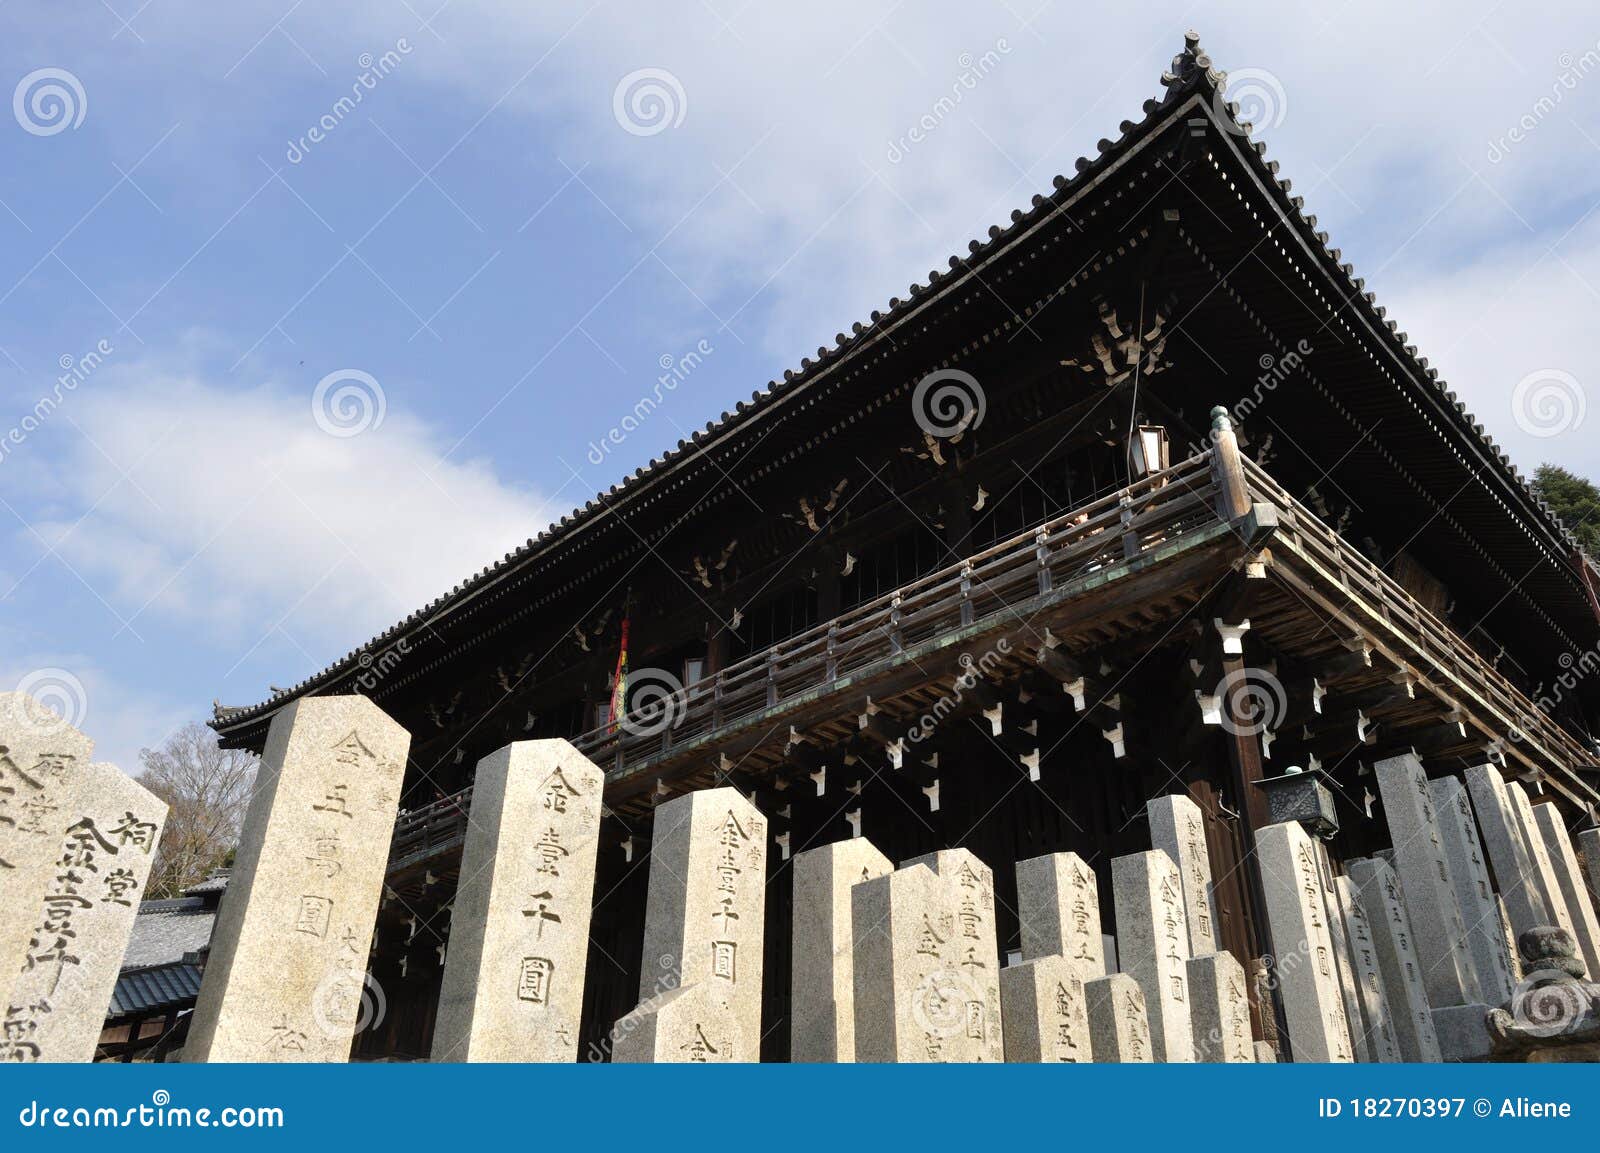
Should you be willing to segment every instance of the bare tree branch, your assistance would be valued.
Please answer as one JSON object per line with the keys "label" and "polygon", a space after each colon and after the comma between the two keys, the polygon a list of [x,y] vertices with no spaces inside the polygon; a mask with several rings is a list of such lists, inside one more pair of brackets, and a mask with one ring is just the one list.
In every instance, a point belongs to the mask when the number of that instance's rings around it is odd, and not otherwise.
{"label": "bare tree branch", "polygon": [[198,723],[191,723],[173,734],[159,749],[141,749],[141,782],[170,806],[148,890],[152,897],[173,897],[202,880],[227,860],[238,840],[257,769],[258,759],[248,751],[220,749],[215,733]]}

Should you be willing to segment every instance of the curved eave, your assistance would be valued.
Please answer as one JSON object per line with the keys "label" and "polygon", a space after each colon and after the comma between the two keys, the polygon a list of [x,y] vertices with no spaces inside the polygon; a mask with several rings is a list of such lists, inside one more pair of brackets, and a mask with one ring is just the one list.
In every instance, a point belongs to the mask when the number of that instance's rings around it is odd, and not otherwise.
{"label": "curved eave", "polygon": [[1237,106],[1223,103],[1226,74],[1216,71],[1193,33],[1163,79],[1165,97],[1145,102],[1141,121],[1123,121],[1117,140],[1100,139],[1096,157],[1078,159],[1073,177],[1056,176],[1051,194],[1034,196],[1029,209],[1012,211],[1009,227],[991,226],[986,240],[971,240],[967,256],[951,255],[948,272],[930,271],[926,283],[911,284],[906,298],[896,297],[816,354],[716,420],[561,519],[516,550],[317,673],[255,705],[234,708],[217,705],[211,726],[230,743],[240,743],[290,701],[351,682],[366,666],[361,663],[425,629],[431,629],[534,566],[550,563],[622,514],[646,502],[691,470],[700,454],[726,448],[804,401],[833,376],[842,364],[951,300],[981,271],[1023,245],[1060,210],[1096,188],[1168,128],[1198,114],[1208,119],[1213,145],[1219,140],[1262,195],[1272,200],[1310,261],[1326,276],[1333,294],[1354,304],[1365,329],[1415,391],[1494,478],[1532,540],[1568,573],[1576,595],[1588,597],[1571,557],[1577,555],[1575,541],[1514,466],[1406,338],[1358,276],[1292,194],[1290,180],[1277,177],[1277,162],[1265,160],[1265,145],[1249,140],[1250,126],[1237,120]]}
{"label": "curved eave", "polygon": [[575,545],[581,533],[598,531],[611,518],[646,500],[688,468],[700,454],[727,446],[802,402],[849,359],[942,305],[971,282],[972,276],[1026,242],[1029,235],[1078,198],[1091,191],[1173,121],[1181,86],[1175,85],[1165,101],[1146,101],[1141,122],[1124,121],[1117,141],[1101,139],[1096,158],[1079,158],[1073,178],[1057,175],[1051,195],[1035,195],[1029,211],[1013,210],[1010,227],[991,226],[987,240],[971,240],[967,257],[951,255],[948,272],[930,271],[927,282],[912,284],[907,298],[891,298],[886,311],[873,311],[867,323],[856,323],[851,334],[838,333],[833,348],[819,348],[817,359],[803,358],[799,370],[786,370],[781,381],[774,381],[701,430],[566,516],[516,550],[312,676],[256,705],[237,707],[216,706],[211,726],[227,739],[257,728],[291,700],[322,691],[360,674],[362,657],[376,655],[421,629],[433,627],[505,581]]}

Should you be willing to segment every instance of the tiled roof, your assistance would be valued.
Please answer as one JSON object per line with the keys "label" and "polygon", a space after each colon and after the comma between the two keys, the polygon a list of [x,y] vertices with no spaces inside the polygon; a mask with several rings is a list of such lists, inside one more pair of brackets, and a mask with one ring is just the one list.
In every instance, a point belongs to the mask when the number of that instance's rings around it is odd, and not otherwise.
{"label": "tiled roof", "polygon": [[1266,144],[1248,139],[1252,125],[1238,119],[1240,106],[1224,99],[1228,75],[1216,69],[1201,47],[1198,34],[1191,30],[1161,81],[1166,90],[1162,100],[1146,100],[1140,122],[1123,120],[1117,140],[1100,139],[1095,158],[1079,157],[1072,177],[1056,175],[1051,195],[1034,195],[1029,210],[1013,210],[1008,227],[991,226],[985,240],[972,239],[966,256],[951,255],[948,272],[930,270],[926,283],[912,283],[905,298],[891,297],[886,310],[873,310],[867,323],[854,323],[851,334],[837,333],[833,347],[818,347],[816,359],[807,358],[775,380],[677,445],[526,542],[522,546],[317,673],[255,705],[234,707],[215,704],[212,728],[222,729],[269,714],[288,701],[325,686],[444,610],[456,607],[535,557],[550,553],[591,521],[712,442],[733,434],[756,416],[815,381],[844,356],[892,326],[1055,213],[1056,208],[1092,182],[1188,96],[1203,94],[1212,113],[1246,142],[1242,153],[1254,161],[1259,173],[1276,192],[1279,205],[1304,240],[1348,288],[1347,299],[1363,302],[1402,356],[1457,414],[1458,431],[1476,438],[1510,481],[1542,515],[1554,541],[1568,545],[1567,562],[1577,555],[1577,541],[1488,434],[1392,320],[1325,232],[1316,230],[1317,217],[1304,213],[1304,198],[1291,195],[1292,181],[1278,177],[1278,162],[1265,160]]}
{"label": "tiled roof", "polygon": [[201,981],[201,970],[189,962],[125,971],[119,977],[107,1013],[107,1021],[114,1021],[121,1017],[154,1015],[176,1006],[180,1007],[192,1004],[198,995]]}
{"label": "tiled roof", "polygon": [[222,868],[213,871],[207,878],[183,891],[186,897],[203,895],[225,891],[232,869]]}
{"label": "tiled roof", "polygon": [[142,902],[122,964],[124,970],[176,963],[209,945],[216,914],[214,903],[198,897],[185,897],[180,899]]}

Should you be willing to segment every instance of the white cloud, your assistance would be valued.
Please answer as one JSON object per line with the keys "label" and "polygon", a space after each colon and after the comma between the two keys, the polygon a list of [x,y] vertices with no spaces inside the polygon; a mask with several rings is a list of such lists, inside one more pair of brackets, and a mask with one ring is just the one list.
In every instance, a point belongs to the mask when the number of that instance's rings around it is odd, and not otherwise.
{"label": "white cloud", "polygon": [[443,460],[447,446],[423,423],[391,406],[382,424],[349,438],[328,435],[314,419],[310,391],[266,385],[247,391],[216,387],[197,375],[136,365],[107,368],[55,418],[70,421],[45,507],[55,509],[33,526],[118,614],[142,632],[146,619],[193,621],[242,656],[275,631],[307,651],[308,664],[367,638],[535,534],[550,519],[538,496],[504,484],[486,462]]}
{"label": "white cloud", "polygon": [[[74,64],[90,84],[92,128],[116,112],[121,142],[158,139],[180,120],[159,162],[192,148],[188,166],[248,194],[284,120],[307,128],[358,73],[357,57],[408,37],[414,51],[361,112],[415,144],[382,105],[403,92],[437,110],[439,123],[524,125],[535,168],[583,172],[562,197],[600,196],[709,307],[683,335],[685,345],[727,321],[740,339],[767,348],[774,376],[981,236],[1139,111],[1193,20],[1218,67],[1269,71],[1282,87],[1283,122],[1264,134],[1287,176],[1402,326],[1525,470],[1546,459],[1599,475],[1600,370],[1591,349],[1600,270],[1600,223],[1562,233],[1600,194],[1600,71],[1589,69],[1553,108],[1538,109],[1600,36],[1584,6],[1541,6],[1538,20],[1496,2],[1340,3],[1310,14],[1300,5],[1129,3],[1113,7],[958,0],[815,0],[810,4],[550,5],[471,0],[417,8],[372,0],[284,9],[283,0],[241,0],[227,5],[142,8],[137,62],[97,9],[18,28],[19,57],[54,63],[69,20]],[[239,389],[185,365],[109,365],[0,470],[0,491],[125,620],[182,634],[183,658],[209,646],[224,654],[218,673],[275,632],[272,666],[298,677],[428,601],[536,532],[549,518],[540,497],[507,484],[487,462],[458,461],[432,429],[392,404],[381,428],[345,440],[325,435],[311,419],[309,384]],[[86,634],[39,652],[23,627],[8,631],[0,687],[34,668],[64,666],[83,678],[102,754],[127,762],[184,716],[130,676],[113,677],[79,650],[104,651]],[[1535,438],[1518,426],[1510,403],[1516,382],[1546,367],[1569,373],[1585,392],[1586,424],[1559,437]],[[614,86],[638,68],[668,69],[684,90],[683,123],[653,136],[632,135],[614,121]],[[52,596],[51,579],[94,608],[75,581],[13,525],[0,586]],[[469,145],[450,151],[434,176],[471,206],[484,161]],[[365,177],[339,168],[362,122],[336,132],[302,168],[338,183]],[[1486,152],[1537,109],[1535,128],[1493,164]],[[374,217],[405,189],[374,189]],[[928,115],[937,121],[921,143],[901,142]],[[556,188],[524,188],[530,214]],[[205,671],[205,696],[228,681]],[[431,11],[438,35],[417,25]]]}
{"label": "white cloud", "polygon": [[113,763],[132,776],[140,772],[139,750],[161,745],[175,729],[195,719],[192,710],[175,701],[171,693],[154,689],[150,683],[129,682],[104,668],[92,655],[76,650],[44,649],[20,652],[13,646],[0,664],[0,691],[25,690],[94,740],[93,759]]}
{"label": "white cloud", "polygon": [[1544,460],[1600,478],[1600,366],[1594,358],[1594,317],[1600,308],[1600,219],[1592,217],[1567,237],[1560,231],[1528,235],[1515,244],[1504,245],[1449,274],[1406,277],[1388,295],[1393,315],[1401,316],[1411,338],[1501,446],[1529,474]]}
{"label": "white cloud", "polygon": [[[531,5],[494,0],[455,0],[424,27],[409,6],[372,2],[295,9],[283,26],[327,70],[324,78],[270,34],[282,7],[264,0],[196,12],[146,13],[155,44],[186,56],[167,93],[140,91],[166,118],[204,114],[193,85],[239,54],[224,92],[271,87],[274,101],[229,111],[248,117],[303,102],[309,118],[349,82],[357,55],[407,38],[413,49],[392,84],[432,86],[464,126],[522,117],[537,158],[584,172],[561,196],[600,196],[709,308],[694,319],[767,348],[775,375],[981,236],[1139,111],[1193,20],[1218,67],[1268,73],[1281,92],[1282,123],[1264,134],[1297,190],[1381,294],[1391,279],[1449,278],[1464,253],[1471,259],[1527,218],[1581,202],[1598,191],[1600,68],[1589,68],[1598,33],[1582,6],[1542,9],[1538,21],[1497,4],[1345,2],[1311,15],[1294,5],[1220,4],[1198,14],[1187,5],[1149,1],[1090,11],[1079,5],[821,0],[805,5]],[[641,68],[666,69],[682,90],[670,129],[641,137],[616,124],[613,93],[619,79]],[[1487,151],[1555,92],[1561,100],[1495,165]],[[470,180],[470,147],[451,151],[436,175],[448,187]],[[892,164],[886,153],[929,114],[938,124]],[[329,140],[314,162],[338,165],[340,140]],[[960,83],[988,53],[995,61],[973,85]],[[527,188],[529,212],[556,189]]]}

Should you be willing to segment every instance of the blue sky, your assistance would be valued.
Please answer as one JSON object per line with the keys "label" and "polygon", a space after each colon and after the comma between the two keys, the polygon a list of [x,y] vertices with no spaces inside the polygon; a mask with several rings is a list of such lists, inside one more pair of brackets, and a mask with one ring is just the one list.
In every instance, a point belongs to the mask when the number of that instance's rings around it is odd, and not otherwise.
{"label": "blue sky", "polygon": [[[1189,26],[1259,108],[1261,137],[1369,285],[1524,468],[1546,459],[1600,474],[1588,414],[1600,256],[1600,21],[1588,5],[1332,4],[1302,16],[1292,6],[1050,3],[814,3],[782,13],[732,3],[515,5],[478,0],[204,5],[163,0],[47,5],[14,1],[0,9],[0,77],[15,99],[0,129],[0,437],[0,548],[0,684],[50,692],[125,767],[177,725],[298,680],[456,583],[783,372],[1023,204],[1141,107]],[[594,465],[590,454],[675,358],[710,349],[666,403]],[[330,374],[325,400],[348,388],[357,436],[312,400]],[[100,361],[68,390],[56,378],[93,352]],[[1547,386],[1564,405],[1541,418],[1531,399]]]}

